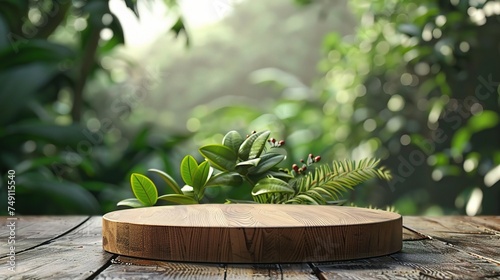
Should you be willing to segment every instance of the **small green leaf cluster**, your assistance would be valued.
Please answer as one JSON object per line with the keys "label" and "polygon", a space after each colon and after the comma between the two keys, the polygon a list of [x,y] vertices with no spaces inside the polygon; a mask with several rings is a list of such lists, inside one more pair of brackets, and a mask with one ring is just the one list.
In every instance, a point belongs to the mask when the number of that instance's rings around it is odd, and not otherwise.
{"label": "small green leaf cluster", "polygon": [[209,179],[213,179],[212,174],[213,170],[207,161],[198,164],[194,157],[188,155],[182,160],[180,168],[182,178],[186,184],[181,188],[179,185],[170,175],[162,171],[155,169],[148,170],[160,176],[169,188],[171,193],[158,196],[157,188],[153,181],[144,175],[136,173],[132,174],[130,179],[131,187],[135,197],[123,200],[118,203],[118,206],[124,206],[137,207],[152,206],[156,204],[158,200],[162,200],[177,204],[197,204],[202,200],[207,186],[213,185],[213,181],[209,183]]}
{"label": "small green leaf cluster", "polygon": [[239,201],[227,199],[227,202],[286,203],[311,204],[325,204],[339,198],[342,193],[365,181],[374,177],[389,180],[391,176],[389,171],[383,168],[376,168],[380,160],[372,159],[367,159],[357,162],[347,160],[340,162],[334,161],[332,165],[323,164],[312,170],[306,167],[316,164],[322,157],[310,154],[307,161],[300,169],[295,163],[291,171],[278,166],[286,157],[286,152],[281,148],[285,143],[284,139],[279,141],[270,137],[270,131],[253,132],[244,139],[237,131],[230,131],[224,137],[221,144],[214,144],[202,146],[198,151],[206,159],[199,164],[191,155],[185,156],[180,165],[180,173],[185,185],[181,188],[171,176],[159,170],[154,169],[148,170],[157,174],[165,181],[172,193],[159,196],[155,184],[146,176],[135,173],[131,175],[131,185],[135,198],[122,200],[117,204],[133,207],[154,206],[158,200],[164,200],[176,204],[190,204],[201,203],[207,187],[220,186],[226,186],[237,187],[246,182],[252,186],[251,196],[254,201]]}
{"label": "small green leaf cluster", "polygon": [[[279,141],[283,144],[276,145],[273,138],[269,139],[270,135],[270,131],[253,132],[244,139],[237,131],[230,131],[224,137],[221,145],[214,144],[201,147],[199,151],[214,168],[221,172],[216,175],[223,177],[230,176],[234,176],[238,177],[254,186],[262,179],[270,177],[280,178],[286,180],[294,177],[286,170],[280,169],[277,165],[285,159],[286,155],[285,151],[279,147],[285,144],[283,140]],[[270,144],[270,148],[266,149],[266,144]]]}

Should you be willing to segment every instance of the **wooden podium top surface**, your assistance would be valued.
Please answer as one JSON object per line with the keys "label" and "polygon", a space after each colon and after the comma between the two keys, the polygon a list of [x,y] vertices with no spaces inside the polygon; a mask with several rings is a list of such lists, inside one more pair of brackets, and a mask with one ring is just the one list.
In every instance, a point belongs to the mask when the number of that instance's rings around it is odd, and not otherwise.
{"label": "wooden podium top surface", "polygon": [[182,227],[248,228],[281,228],[355,225],[376,223],[399,219],[400,215],[395,213],[370,209],[342,206],[310,205],[264,204],[201,204],[199,205],[161,206],[122,210],[109,213],[104,215],[104,219],[114,222],[147,225]]}

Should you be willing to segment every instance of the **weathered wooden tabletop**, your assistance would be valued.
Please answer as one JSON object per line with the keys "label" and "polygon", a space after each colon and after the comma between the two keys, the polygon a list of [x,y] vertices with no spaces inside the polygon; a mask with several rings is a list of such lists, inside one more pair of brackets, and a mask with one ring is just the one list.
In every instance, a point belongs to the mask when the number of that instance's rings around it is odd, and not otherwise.
{"label": "weathered wooden tabletop", "polygon": [[[331,279],[335,278],[360,279],[485,279],[500,279],[500,216],[476,217],[403,217],[403,250],[395,254],[374,258],[340,262],[262,265],[239,265],[182,263],[155,261],[118,256],[102,250],[101,217],[65,216],[39,217],[19,216],[15,219],[1,217],[0,245],[0,279],[255,279]],[[15,262],[14,268],[11,261]]]}

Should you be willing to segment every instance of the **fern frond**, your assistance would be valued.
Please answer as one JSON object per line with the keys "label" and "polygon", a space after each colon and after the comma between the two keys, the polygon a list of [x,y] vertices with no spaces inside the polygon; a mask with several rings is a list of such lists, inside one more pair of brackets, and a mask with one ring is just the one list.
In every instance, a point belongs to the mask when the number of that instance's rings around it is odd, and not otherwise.
{"label": "fern frond", "polygon": [[358,161],[347,160],[341,161],[334,161],[331,166],[327,165],[322,165],[316,168],[315,171],[290,182],[292,187],[295,191],[295,195],[283,203],[317,204],[325,204],[329,201],[336,200],[345,192],[363,182],[376,177],[389,181],[392,177],[389,171],[383,167],[378,167],[379,159],[368,158]]}

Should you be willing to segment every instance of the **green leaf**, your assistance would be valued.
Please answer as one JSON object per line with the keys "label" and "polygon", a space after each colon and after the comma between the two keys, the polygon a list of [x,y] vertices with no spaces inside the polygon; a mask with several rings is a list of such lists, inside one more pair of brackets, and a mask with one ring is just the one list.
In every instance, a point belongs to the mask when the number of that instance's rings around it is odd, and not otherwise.
{"label": "green leaf", "polygon": [[208,182],[207,181],[206,187],[213,186],[237,186],[242,184],[243,180],[243,179],[239,173],[235,172],[223,172],[211,177]]}
{"label": "green leaf", "polygon": [[46,166],[51,166],[56,165],[62,162],[64,162],[64,158],[62,156],[56,155],[58,156],[52,156],[36,158],[30,158],[22,161],[16,164],[13,169],[18,173],[23,173],[27,172],[31,170],[35,170],[41,167]]}
{"label": "green leaf", "polygon": [[319,204],[316,200],[311,197],[307,195],[302,194],[295,197],[295,198],[288,201],[286,202],[289,203],[308,204],[318,205]]}
{"label": "green leaf", "polygon": [[239,148],[243,142],[243,140],[241,136],[238,132],[234,131],[229,131],[224,137],[222,141],[222,143],[223,145],[228,147],[236,153],[238,152]]}
{"label": "green leaf", "polygon": [[258,202],[249,200],[244,200],[230,199],[226,199],[225,205],[226,204],[234,204],[232,203],[237,204],[258,204]]}
{"label": "green leaf", "polygon": [[40,201],[44,201],[54,212],[61,215],[74,214],[78,214],[95,215],[100,213],[100,206],[95,196],[89,191],[84,188],[80,185],[60,178],[49,177],[43,172],[28,172],[16,177],[16,190],[18,195],[22,194],[26,196],[26,200],[33,196]]}
{"label": "green leaf", "polygon": [[256,158],[254,159],[248,160],[237,163],[236,166],[254,166],[254,167],[258,165],[261,160],[261,158]]}
{"label": "green leaf", "polygon": [[488,110],[486,110],[481,113],[473,116],[468,120],[467,125],[472,131],[477,132],[494,127],[498,124],[499,120],[499,115],[494,111]]}
{"label": "green leaf", "polygon": [[260,133],[256,133],[260,135],[255,139],[255,140],[252,145],[249,155],[249,159],[253,159],[259,157],[264,149],[268,139],[270,135],[270,131],[264,131]]}
{"label": "green leaf", "polygon": [[237,160],[237,156],[234,151],[230,148],[223,145],[207,145],[200,148],[199,151],[210,163],[213,167],[222,171],[230,171],[234,170]]}
{"label": "green leaf", "polygon": [[157,189],[153,182],[147,177],[141,174],[133,173],[130,180],[132,189],[134,194],[138,200],[146,206],[151,206],[157,203],[158,196]]}
{"label": "green leaf", "polygon": [[294,190],[288,185],[288,183],[280,179],[279,179],[271,177],[269,178],[265,178],[259,181],[252,190],[252,195],[255,196],[271,193],[282,193],[293,194]]}
{"label": "green leaf", "polygon": [[[11,26],[12,32],[17,29],[21,28],[22,23],[23,25],[23,20],[19,20],[26,16],[29,11],[31,5],[34,4],[27,1],[5,0],[1,0],[0,3],[0,16],[4,18],[7,26]],[[10,34],[8,29],[5,33],[0,33],[3,36],[8,37],[4,35]]]}
{"label": "green leaf", "polygon": [[156,169],[150,169],[147,171],[152,172],[158,174],[166,183],[170,188],[171,190],[177,194],[183,194],[183,192],[181,190],[181,189],[177,183],[171,176],[164,172]]}
{"label": "green leaf", "polygon": [[[9,137],[12,135],[21,136],[28,139],[36,141],[39,140],[43,140],[58,145],[68,145],[75,146],[85,141],[89,141],[89,144],[93,144],[95,145],[100,144],[98,140],[93,138],[94,136],[87,133],[84,127],[78,124],[74,124],[63,126],[51,123],[38,121],[25,121],[6,126],[5,127],[5,135]],[[67,147],[66,150],[70,150]]]}
{"label": "green leaf", "polygon": [[468,127],[462,127],[454,134],[451,143],[451,152],[453,157],[456,157],[462,154],[468,143],[472,134]]}
{"label": "green leaf", "polygon": [[135,208],[137,208],[147,206],[142,203],[136,198],[129,198],[127,199],[122,200],[116,204],[118,205],[116,206],[127,206]]}
{"label": "green leaf", "polygon": [[210,175],[210,171],[211,171],[210,165],[208,161],[204,161],[204,162],[200,164],[193,178],[193,186],[192,184],[195,193],[198,197],[200,199],[203,197],[204,193],[205,186]]}
{"label": "green leaf", "polygon": [[[11,70],[16,66],[20,67],[35,63],[54,64],[60,63],[61,61],[73,59],[77,54],[70,48],[64,45],[51,42],[44,40],[30,40],[16,47],[0,49],[0,60],[3,62],[0,66],[0,71]],[[38,64],[41,66],[44,64]]]}
{"label": "green leaf", "polygon": [[179,17],[175,23],[171,28],[171,29],[175,34],[176,38],[183,30],[185,33],[185,27],[183,21],[181,17]]}
{"label": "green leaf", "polygon": [[285,155],[273,153],[267,153],[260,157],[260,161],[256,167],[254,168],[249,169],[249,174],[256,174],[265,172],[269,170],[278,164],[285,159]]}
{"label": "green leaf", "polygon": [[451,145],[452,149],[451,150],[453,156],[457,157],[461,155],[467,146],[471,138],[474,134],[479,132],[483,130],[489,129],[496,126],[499,121],[499,117],[497,113],[489,110],[484,110],[481,114],[475,115],[470,118],[465,126],[456,131],[452,138]]}
{"label": "green leaf", "polygon": [[167,194],[159,197],[157,198],[159,199],[171,202],[177,204],[198,204],[198,202],[190,196],[177,194]]}
{"label": "green leaf", "polygon": [[256,165],[260,162],[260,158],[255,158],[257,159],[253,159],[240,162],[236,165],[235,171],[242,175],[246,175],[248,174],[248,170],[252,168],[253,167],[258,166]]}
{"label": "green leaf", "polygon": [[128,8],[132,11],[133,11],[137,18],[139,18],[139,14],[137,10],[137,0],[125,0],[125,3],[127,7]]}
{"label": "green leaf", "polygon": [[248,136],[240,146],[239,150],[238,151],[238,157],[242,159],[243,160],[248,160],[249,158],[250,151],[253,143],[258,136],[257,134],[252,134]]}
{"label": "green leaf", "polygon": [[193,185],[193,178],[198,168],[198,164],[194,158],[194,157],[193,157],[189,155],[185,156],[181,163],[180,173],[182,178],[187,185]]}
{"label": "green leaf", "polygon": [[174,32],[176,37],[182,32],[186,35],[186,45],[188,48],[190,43],[189,38],[189,36],[186,30],[182,17],[179,17],[174,25],[171,27],[171,31],[173,31]]}
{"label": "green leaf", "polygon": [[246,160],[255,158],[259,156],[263,150],[265,146],[267,140],[270,134],[270,131],[263,131],[259,132],[249,135],[244,141],[239,148],[238,155],[242,160]]}
{"label": "green leaf", "polygon": [[293,175],[290,174],[286,172],[278,170],[277,171],[273,170],[269,171],[268,170],[265,174],[269,176],[275,177],[277,178],[290,179],[294,178]]}
{"label": "green leaf", "polygon": [[277,168],[273,168],[273,169],[262,173],[248,174],[246,174],[247,180],[248,178],[249,182],[254,182],[253,184],[265,178],[271,177],[279,179],[284,181],[288,183],[291,188],[293,188],[293,184],[294,180],[290,180],[294,178],[291,174],[278,170]]}
{"label": "green leaf", "polygon": [[193,187],[188,185],[184,185],[186,186],[183,186],[181,190],[182,190],[183,195],[190,196],[188,197],[193,197],[194,195]]}

